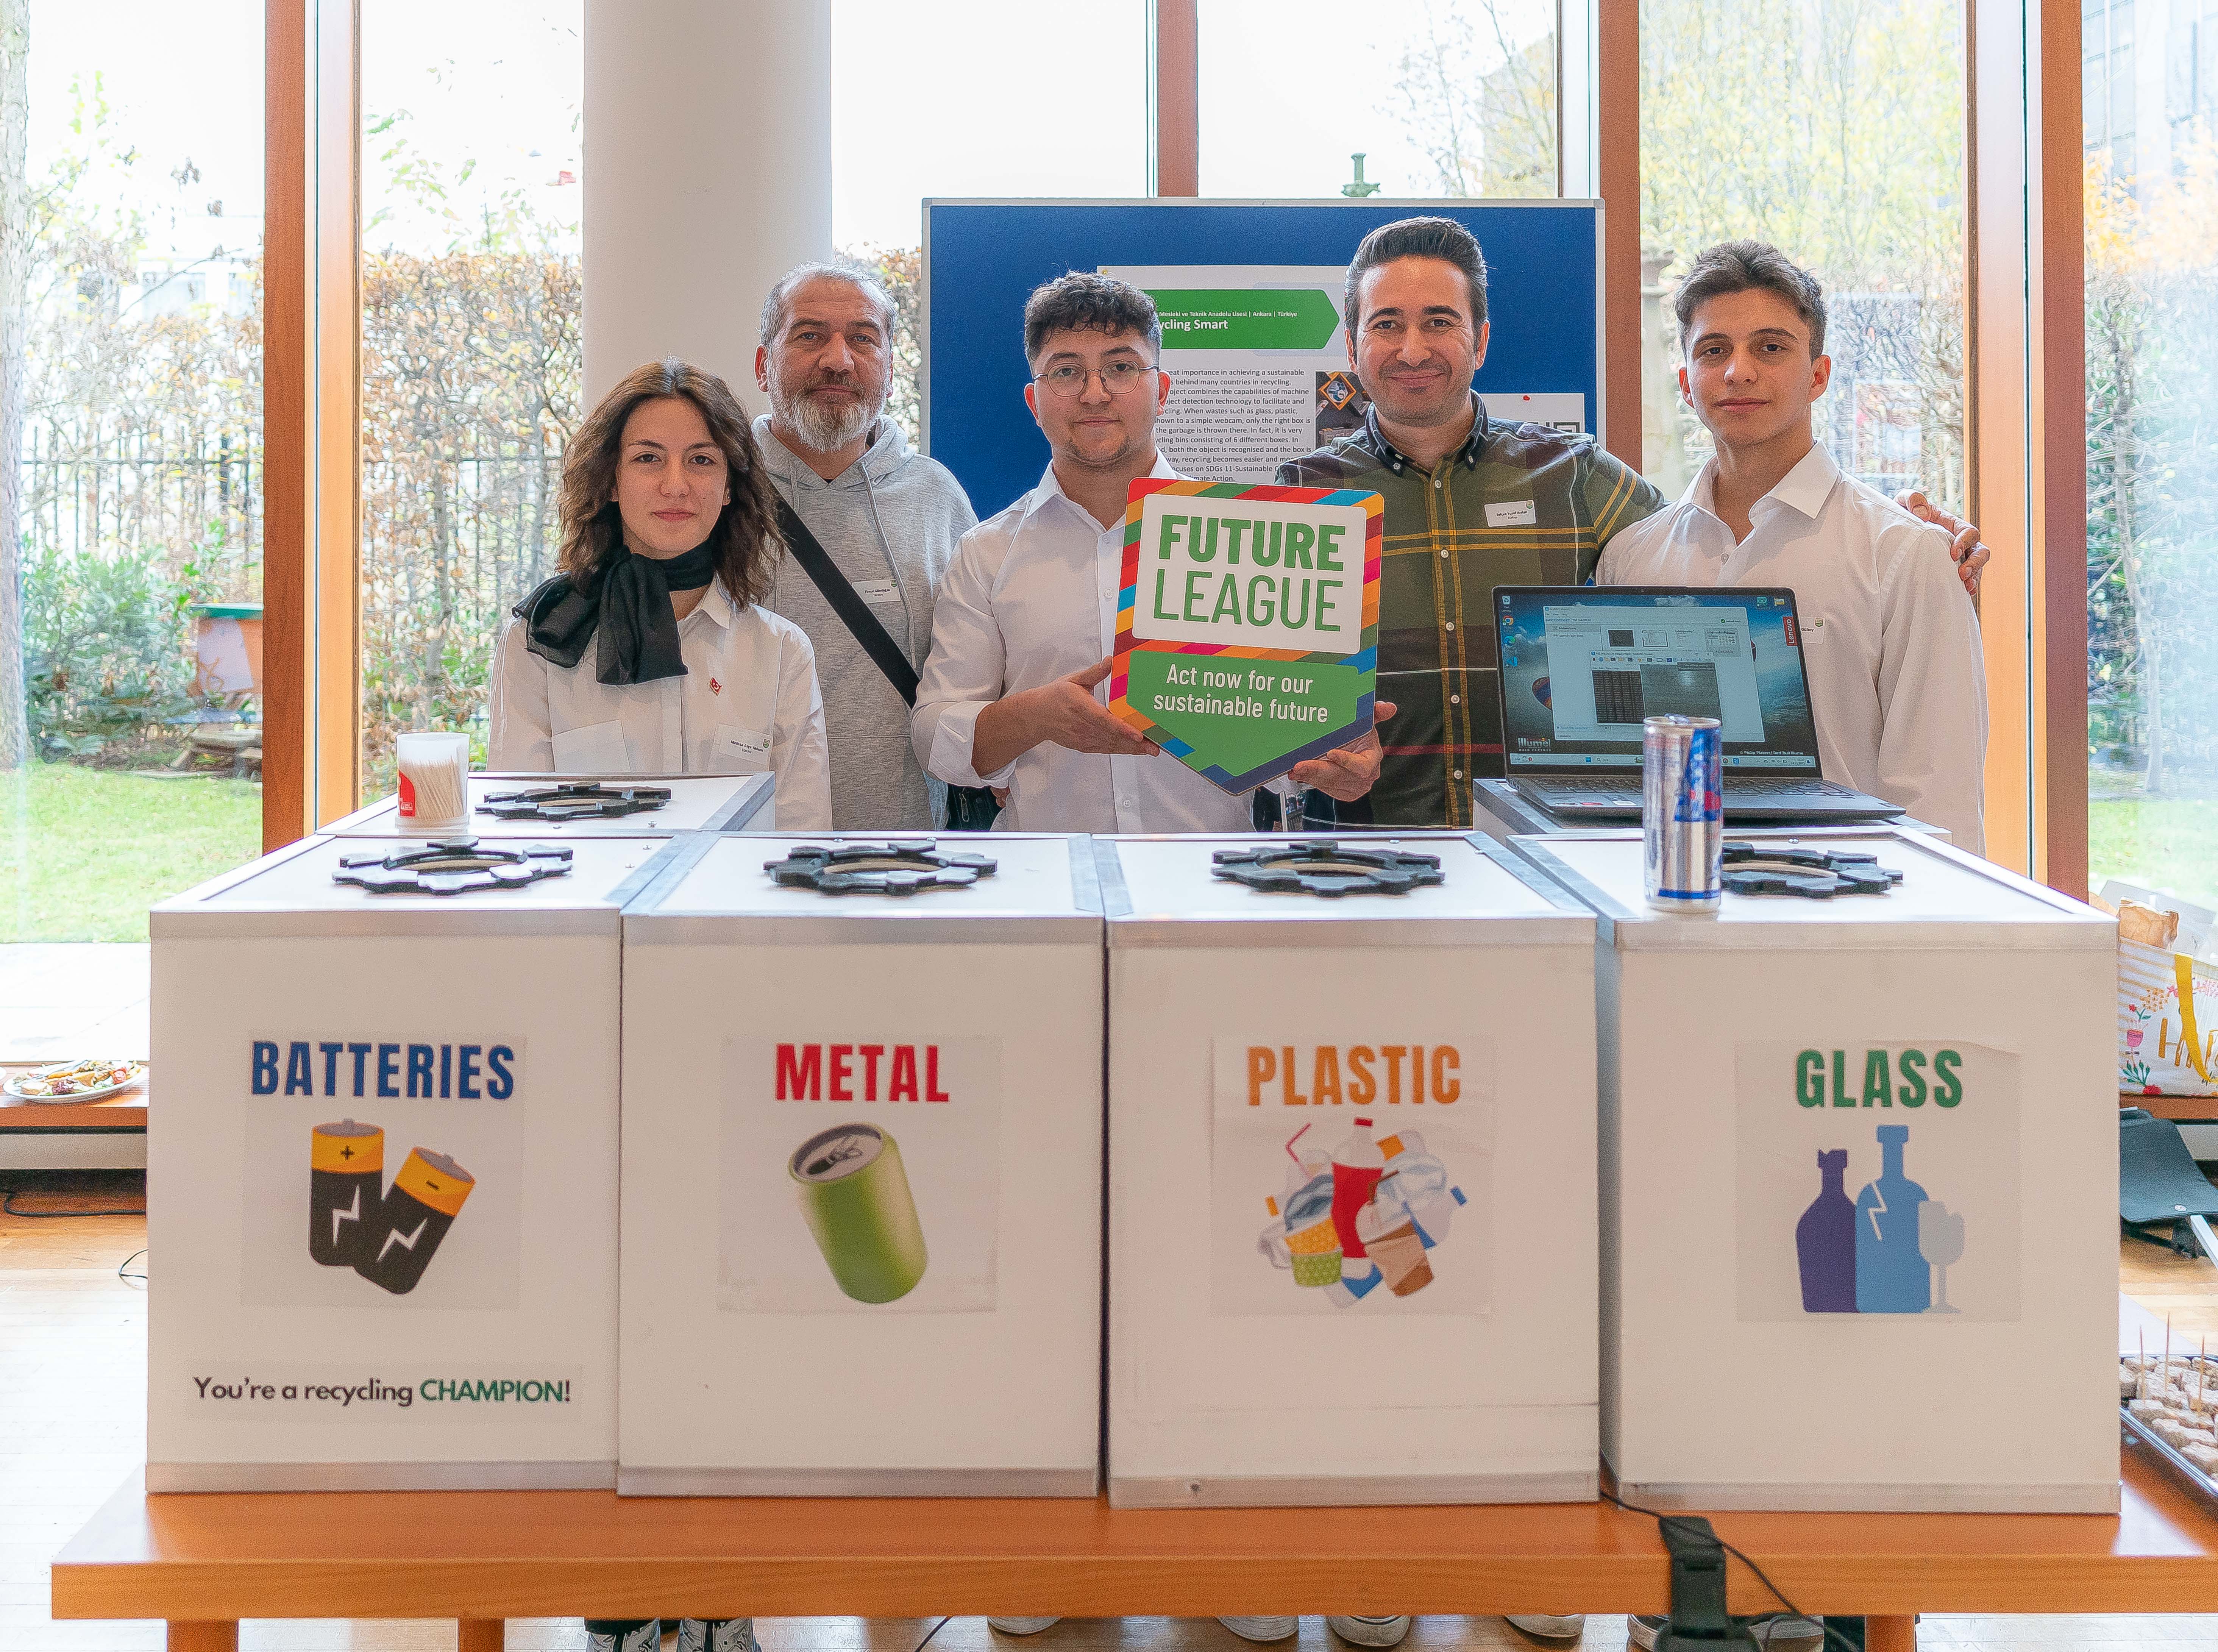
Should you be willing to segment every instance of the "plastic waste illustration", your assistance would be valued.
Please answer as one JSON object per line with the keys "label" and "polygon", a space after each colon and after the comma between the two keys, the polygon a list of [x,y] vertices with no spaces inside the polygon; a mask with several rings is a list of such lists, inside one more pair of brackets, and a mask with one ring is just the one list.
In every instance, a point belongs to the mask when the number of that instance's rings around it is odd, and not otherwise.
{"label": "plastic waste illustration", "polygon": [[1904,1171],[1909,1127],[1887,1123],[1875,1127],[1882,1159],[1880,1175],[1864,1186],[1851,1205],[1844,1190],[1848,1149],[1819,1150],[1820,1191],[1797,1222],[1795,1239],[1804,1312],[1816,1314],[1957,1314],[1946,1299],[1946,1270],[1965,1254],[1965,1217],[1930,1197]]}
{"label": "plastic waste illustration", "polygon": [[1409,1130],[1374,1140],[1372,1119],[1354,1119],[1348,1135],[1331,1155],[1296,1146],[1310,1127],[1305,1124],[1285,1146],[1291,1162],[1280,1195],[1265,1201],[1274,1220],[1259,1235],[1258,1250],[1274,1267],[1290,1271],[1298,1288],[1324,1289],[1335,1306],[1348,1307],[1383,1288],[1384,1299],[1412,1296],[1435,1281],[1432,1253],[1447,1236],[1456,1208],[1468,1202],[1440,1159],[1427,1152],[1422,1134]]}

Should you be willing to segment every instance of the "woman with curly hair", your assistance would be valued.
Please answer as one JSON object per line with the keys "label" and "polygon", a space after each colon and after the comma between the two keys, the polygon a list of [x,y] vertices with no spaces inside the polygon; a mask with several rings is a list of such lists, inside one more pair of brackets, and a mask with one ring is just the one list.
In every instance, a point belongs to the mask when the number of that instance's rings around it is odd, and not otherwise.
{"label": "woman with curly hair", "polygon": [[746,415],[722,379],[673,357],[642,365],[622,380],[585,420],[566,450],[561,488],[560,572],[518,602],[500,640],[493,679],[489,768],[584,775],[773,773],[778,827],[817,830],[831,825],[825,724],[810,643],[799,626],[760,607],[780,550],[774,495]]}

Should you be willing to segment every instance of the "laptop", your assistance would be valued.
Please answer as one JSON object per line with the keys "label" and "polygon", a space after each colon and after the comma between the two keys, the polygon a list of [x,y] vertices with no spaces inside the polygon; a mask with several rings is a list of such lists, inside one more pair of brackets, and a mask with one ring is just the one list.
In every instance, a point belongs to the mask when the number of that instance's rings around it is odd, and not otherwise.
{"label": "laptop", "polygon": [[1494,589],[1501,665],[1496,675],[1506,776],[1522,794],[1562,817],[1638,818],[1642,806],[1643,719],[1671,713],[1715,717],[1721,723],[1725,817],[1729,823],[1868,821],[1900,817],[1902,808],[1824,779],[1793,592],[1781,587],[1502,587]]}

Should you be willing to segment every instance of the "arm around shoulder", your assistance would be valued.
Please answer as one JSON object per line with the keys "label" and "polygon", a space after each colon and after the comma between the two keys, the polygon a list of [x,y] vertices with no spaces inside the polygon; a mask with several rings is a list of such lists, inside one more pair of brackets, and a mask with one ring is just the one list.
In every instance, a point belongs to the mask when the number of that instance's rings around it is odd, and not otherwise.
{"label": "arm around shoulder", "polygon": [[1884,605],[1879,689],[1883,718],[1879,764],[1882,794],[1903,804],[1912,816],[1947,829],[1957,847],[1983,854],[1984,758],[1989,730],[1982,642],[1976,612],[1958,578],[1946,532],[1922,525],[1896,531],[1912,534]]}

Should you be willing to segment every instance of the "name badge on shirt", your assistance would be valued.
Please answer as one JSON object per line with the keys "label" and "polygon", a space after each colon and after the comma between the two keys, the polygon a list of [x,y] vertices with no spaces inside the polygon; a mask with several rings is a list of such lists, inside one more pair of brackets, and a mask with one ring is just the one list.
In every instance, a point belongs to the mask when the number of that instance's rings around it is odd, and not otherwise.
{"label": "name badge on shirt", "polygon": [[1529,500],[1486,503],[1484,507],[1486,523],[1490,527],[1500,527],[1537,525],[1537,518],[1534,500]]}
{"label": "name badge on shirt", "polygon": [[900,593],[894,581],[889,579],[852,580],[852,587],[868,606],[879,606],[899,603]]}

